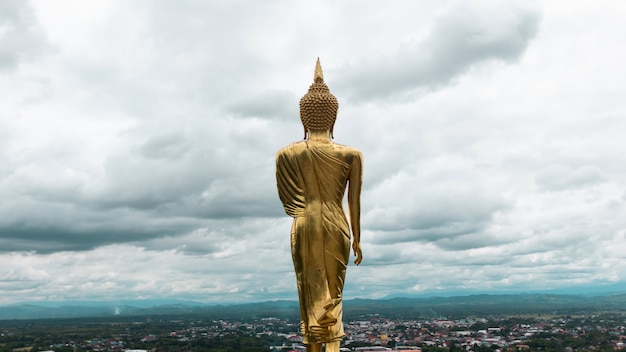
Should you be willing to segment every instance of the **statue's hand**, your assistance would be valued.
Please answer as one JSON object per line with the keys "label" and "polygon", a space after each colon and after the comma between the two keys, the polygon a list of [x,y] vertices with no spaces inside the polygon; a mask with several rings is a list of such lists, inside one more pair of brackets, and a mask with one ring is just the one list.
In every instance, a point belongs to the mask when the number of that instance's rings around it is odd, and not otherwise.
{"label": "statue's hand", "polygon": [[362,253],[361,249],[360,242],[353,242],[352,245],[353,250],[356,257],[356,258],[354,261],[355,264],[358,265],[361,263],[362,259]]}

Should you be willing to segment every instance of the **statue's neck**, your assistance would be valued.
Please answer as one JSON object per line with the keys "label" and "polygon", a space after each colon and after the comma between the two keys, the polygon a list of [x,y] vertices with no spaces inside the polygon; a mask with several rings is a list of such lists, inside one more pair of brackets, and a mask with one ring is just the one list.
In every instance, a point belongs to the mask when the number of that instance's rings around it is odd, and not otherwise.
{"label": "statue's neck", "polygon": [[308,136],[307,141],[313,143],[332,143],[332,141],[330,137],[330,130],[326,130],[324,131],[308,131]]}

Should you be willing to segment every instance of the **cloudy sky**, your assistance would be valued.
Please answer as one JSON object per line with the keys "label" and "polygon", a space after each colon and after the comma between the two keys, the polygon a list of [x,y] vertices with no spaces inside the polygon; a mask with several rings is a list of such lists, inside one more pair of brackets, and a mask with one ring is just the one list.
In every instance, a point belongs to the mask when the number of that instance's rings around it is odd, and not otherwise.
{"label": "cloudy sky", "polygon": [[0,305],[38,301],[149,299],[180,299],[211,303],[297,299],[289,246],[290,219],[283,212],[275,187],[274,156],[278,149],[303,137],[297,103],[312,81],[315,60],[320,56],[327,83],[341,104],[334,140],[362,150],[365,161],[362,201],[363,264],[349,267],[345,298],[371,298],[408,295],[538,292],[626,292],[626,105],[623,98],[626,91],[626,3],[619,1],[340,1],[22,1],[0,0]]}

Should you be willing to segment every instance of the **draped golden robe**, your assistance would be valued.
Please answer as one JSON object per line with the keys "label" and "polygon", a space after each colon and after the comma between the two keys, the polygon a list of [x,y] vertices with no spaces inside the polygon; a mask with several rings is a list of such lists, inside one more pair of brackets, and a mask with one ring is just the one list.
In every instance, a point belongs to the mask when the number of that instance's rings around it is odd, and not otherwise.
{"label": "draped golden robe", "polygon": [[294,218],[291,231],[291,243],[292,257],[296,274],[301,316],[301,327],[304,344],[313,344],[340,340],[344,333],[342,322],[342,294],[347,265],[350,253],[350,229],[342,204],[347,184],[355,188],[356,195],[360,192],[362,156],[358,150],[334,143],[318,144],[303,141],[289,145],[278,152],[276,158],[276,174],[279,197],[287,214]]}

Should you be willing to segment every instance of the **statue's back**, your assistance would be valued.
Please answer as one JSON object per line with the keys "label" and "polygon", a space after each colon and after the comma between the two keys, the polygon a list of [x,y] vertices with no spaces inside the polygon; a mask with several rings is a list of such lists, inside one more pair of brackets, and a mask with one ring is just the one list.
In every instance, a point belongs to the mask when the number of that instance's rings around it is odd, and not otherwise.
{"label": "statue's back", "polygon": [[360,157],[360,152],[353,148],[334,143],[324,144],[319,144],[303,141],[292,144],[292,150],[300,168],[302,173],[307,201],[319,200],[323,202],[333,202],[342,203],[347,183],[349,181],[354,164]]}

